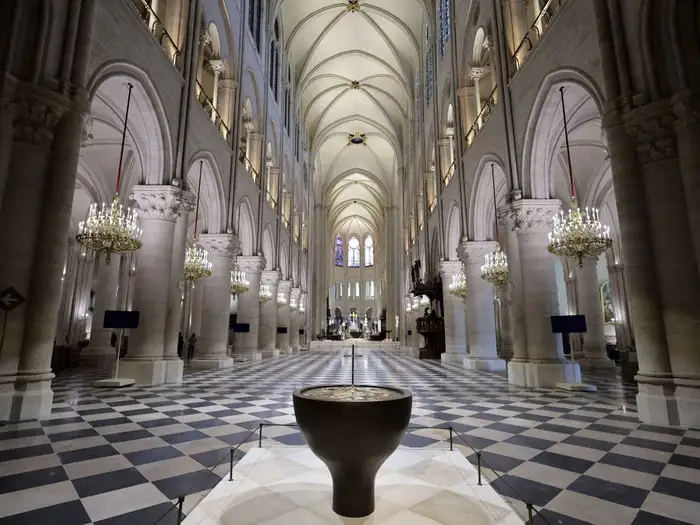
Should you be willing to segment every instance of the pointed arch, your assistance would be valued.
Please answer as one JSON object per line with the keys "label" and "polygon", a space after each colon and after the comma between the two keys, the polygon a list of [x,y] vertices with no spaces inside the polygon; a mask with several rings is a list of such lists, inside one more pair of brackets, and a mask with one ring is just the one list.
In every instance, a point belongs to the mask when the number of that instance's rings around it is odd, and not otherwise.
{"label": "pointed arch", "polygon": [[271,227],[270,227],[269,223],[265,225],[263,232],[262,243],[263,254],[266,260],[266,270],[271,271],[275,269],[275,259],[276,255]]}
{"label": "pointed arch", "polygon": [[[199,161],[202,161],[202,176],[200,206],[200,232],[215,233],[225,232],[226,226],[226,199],[221,176],[216,160],[211,152],[204,150],[200,150],[193,155],[189,163],[186,179],[186,188],[196,195],[199,179]],[[194,214],[191,213],[190,222],[194,224]]]}
{"label": "pointed arch", "polygon": [[243,197],[239,201],[236,207],[235,215],[236,225],[236,231],[240,245],[241,252],[245,256],[250,256],[255,255],[255,223],[251,205],[247,197]]}
{"label": "pointed arch", "polygon": [[460,240],[461,219],[459,207],[455,201],[452,201],[449,209],[446,236],[446,251],[445,256],[446,260],[455,261],[459,260],[457,250],[459,246]]}
{"label": "pointed arch", "polygon": [[482,241],[495,239],[495,231],[496,223],[494,213],[493,182],[491,172],[492,163],[496,186],[496,206],[504,204],[509,190],[508,182],[503,165],[498,156],[492,154],[488,154],[483,156],[478,165],[474,179],[469,200],[468,216],[469,236],[471,240]]}

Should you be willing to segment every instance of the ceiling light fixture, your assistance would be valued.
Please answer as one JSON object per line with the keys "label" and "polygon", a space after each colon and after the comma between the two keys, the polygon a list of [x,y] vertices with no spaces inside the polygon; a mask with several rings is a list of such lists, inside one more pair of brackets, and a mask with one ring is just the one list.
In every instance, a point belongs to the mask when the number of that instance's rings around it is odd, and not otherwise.
{"label": "ceiling light fixture", "polygon": [[362,134],[358,132],[356,132],[356,133],[348,135],[348,144],[359,145],[361,144],[366,145],[366,134]]}
{"label": "ceiling light fixture", "polygon": [[[508,269],[507,258],[501,249],[499,243],[495,251],[485,255],[485,263],[481,268],[481,278],[492,284],[493,286],[498,287],[505,285],[508,281]],[[491,170],[493,191],[494,211],[494,220],[497,221],[497,207],[495,177],[494,164],[491,162]],[[499,242],[498,231],[498,225],[496,222],[495,229],[495,238],[497,243]]]}

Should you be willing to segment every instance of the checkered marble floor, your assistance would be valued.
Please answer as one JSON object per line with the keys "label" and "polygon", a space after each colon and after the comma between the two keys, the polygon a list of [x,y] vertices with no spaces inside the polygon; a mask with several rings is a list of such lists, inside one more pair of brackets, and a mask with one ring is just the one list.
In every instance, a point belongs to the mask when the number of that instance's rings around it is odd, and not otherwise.
{"label": "checkered marble floor", "polygon": [[[54,380],[55,400],[51,419],[0,426],[0,524],[103,525],[174,525],[176,519],[172,502],[186,493],[185,513],[227,472],[229,449],[248,439],[236,456],[257,444],[257,436],[249,434],[262,422],[282,424],[294,423],[291,394],[295,387],[349,381],[352,360],[336,353],[321,352],[253,363],[236,364],[233,369],[214,371],[186,371],[182,385],[99,390],[91,386],[98,374],[88,370],[71,371]],[[655,427],[638,423],[627,389],[615,383],[614,373],[600,379],[607,384],[602,396],[558,391],[511,387],[502,375],[464,370],[461,366],[421,361],[395,353],[372,351],[356,361],[356,382],[403,386],[414,391],[413,425],[402,444],[414,447],[447,447],[448,432],[440,428],[450,424],[474,449],[481,451],[486,478],[522,512],[522,499],[544,510],[534,523],[558,525],[672,525],[697,524],[700,514],[700,431]],[[294,426],[272,426],[264,428],[264,445],[298,445],[304,442]],[[473,450],[460,445],[466,456],[475,463]]]}

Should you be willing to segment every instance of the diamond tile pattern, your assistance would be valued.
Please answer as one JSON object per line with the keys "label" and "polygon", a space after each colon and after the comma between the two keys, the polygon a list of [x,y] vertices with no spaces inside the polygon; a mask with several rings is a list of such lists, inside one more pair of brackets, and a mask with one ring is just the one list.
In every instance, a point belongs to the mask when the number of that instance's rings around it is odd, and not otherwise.
{"label": "diamond tile pattern", "polygon": [[[175,523],[172,501],[186,492],[186,513],[227,473],[229,450],[245,441],[235,459],[257,444],[258,436],[250,434],[263,421],[271,426],[264,427],[264,445],[297,445],[304,442],[294,425],[291,391],[303,385],[345,383],[350,379],[350,359],[337,352],[316,352],[253,363],[236,363],[233,369],[210,371],[186,370],[183,384],[103,390],[91,385],[101,374],[91,370],[66,371],[54,380],[55,403],[49,420],[0,425],[0,525],[48,522],[57,524],[144,525]],[[700,513],[700,431],[640,425],[634,410],[632,387],[624,385],[613,371],[599,378],[586,371],[585,380],[603,387],[597,395],[510,386],[504,375],[464,370],[460,365],[421,361],[392,352],[370,351],[356,361],[356,382],[407,387],[415,394],[412,421],[402,444],[409,447],[448,448],[447,424],[455,428],[454,444],[475,464],[475,450],[481,452],[485,478],[524,516],[524,500],[543,510],[533,523],[559,525],[599,525],[694,524]]]}

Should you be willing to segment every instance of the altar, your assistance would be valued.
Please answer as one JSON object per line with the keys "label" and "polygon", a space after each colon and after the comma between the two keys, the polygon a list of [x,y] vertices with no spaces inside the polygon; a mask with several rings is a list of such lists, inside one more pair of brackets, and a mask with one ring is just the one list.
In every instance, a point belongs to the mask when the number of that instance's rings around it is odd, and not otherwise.
{"label": "altar", "polygon": [[382,341],[372,341],[360,338],[347,338],[341,341],[321,340],[323,341],[312,341],[310,344],[310,351],[326,350],[325,351],[331,350],[345,353],[350,351],[354,344],[356,351],[374,351],[378,350],[383,351],[400,350],[400,343],[386,339]]}

